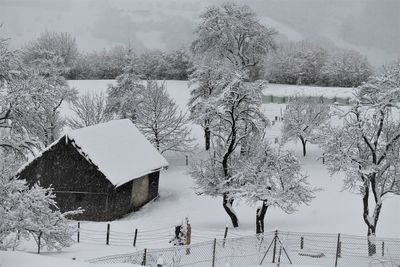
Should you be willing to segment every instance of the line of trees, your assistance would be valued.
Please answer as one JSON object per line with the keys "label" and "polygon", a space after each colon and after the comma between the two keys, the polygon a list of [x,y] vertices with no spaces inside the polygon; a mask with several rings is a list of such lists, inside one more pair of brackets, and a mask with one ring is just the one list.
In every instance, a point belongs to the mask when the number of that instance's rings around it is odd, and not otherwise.
{"label": "line of trees", "polygon": [[138,70],[142,75],[144,79],[169,80],[187,80],[191,69],[191,61],[189,53],[183,47],[174,51],[168,53],[160,50],[151,50],[140,53],[135,53],[131,47],[121,45],[99,51],[84,53],[79,51],[75,38],[70,33],[64,32],[50,32],[46,31],[36,39],[28,43],[22,48],[23,62],[27,64],[35,64],[36,60],[41,60],[56,56],[60,59],[58,63],[61,70],[61,75],[67,79],[114,79],[123,73],[125,64],[134,61]]}
{"label": "line of trees", "polygon": [[347,87],[356,87],[362,84],[374,72],[366,57],[354,50],[334,48],[326,49],[312,42],[306,41],[300,41],[298,42],[291,42],[281,43],[273,54],[268,58],[266,66],[266,77],[270,82],[287,84],[332,86]]}
{"label": "line of trees", "polygon": [[[28,64],[51,57],[58,56],[62,76],[68,79],[114,79],[123,73],[125,65],[134,63],[138,73],[141,73],[142,79],[161,80],[184,80],[191,79],[189,75],[198,68],[193,68],[194,61],[199,57],[184,47],[171,52],[166,52],[159,50],[151,50],[136,54],[132,47],[121,45],[99,51],[84,53],[79,51],[75,38],[69,33],[46,32],[23,47],[23,61]],[[266,55],[258,55],[258,59],[241,58],[240,61],[258,61],[248,69],[249,73],[247,79],[252,80],[266,79],[274,83],[355,87],[366,81],[373,71],[367,59],[355,50],[332,48],[326,49],[313,42],[307,41],[274,43],[273,52]],[[236,64],[240,62],[232,62]]]}

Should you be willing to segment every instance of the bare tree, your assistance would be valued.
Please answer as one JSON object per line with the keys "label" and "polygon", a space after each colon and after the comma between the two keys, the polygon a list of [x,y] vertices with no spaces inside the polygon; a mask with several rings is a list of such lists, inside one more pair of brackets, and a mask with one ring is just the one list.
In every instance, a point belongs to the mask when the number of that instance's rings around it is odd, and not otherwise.
{"label": "bare tree", "polygon": [[159,84],[154,81],[147,81],[146,87],[142,92],[143,100],[137,114],[137,119],[136,123],[138,127],[148,139],[157,149],[161,153],[168,151],[175,151],[184,152],[191,151],[193,148],[192,144],[193,140],[188,124],[188,119],[186,115],[179,111],[177,105],[169,96],[165,88],[165,84]]}
{"label": "bare tree", "polygon": [[111,115],[106,112],[107,103],[107,99],[104,93],[94,94],[87,93],[87,94],[80,96],[71,103],[71,109],[74,113],[74,115],[67,119],[67,125],[73,129],[77,129],[105,122],[111,119]]}

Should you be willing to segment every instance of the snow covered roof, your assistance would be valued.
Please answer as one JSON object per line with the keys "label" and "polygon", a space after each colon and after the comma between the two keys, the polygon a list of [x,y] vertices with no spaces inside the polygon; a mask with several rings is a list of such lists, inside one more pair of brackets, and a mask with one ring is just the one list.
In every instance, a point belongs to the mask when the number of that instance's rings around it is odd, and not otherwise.
{"label": "snow covered roof", "polygon": [[71,131],[59,139],[67,138],[74,141],[75,146],[81,154],[89,161],[96,165],[98,168],[113,185],[117,187],[122,185],[134,179],[150,173],[161,168],[168,166],[168,162],[166,160],[136,127],[128,118],[121,120],[115,120]]}

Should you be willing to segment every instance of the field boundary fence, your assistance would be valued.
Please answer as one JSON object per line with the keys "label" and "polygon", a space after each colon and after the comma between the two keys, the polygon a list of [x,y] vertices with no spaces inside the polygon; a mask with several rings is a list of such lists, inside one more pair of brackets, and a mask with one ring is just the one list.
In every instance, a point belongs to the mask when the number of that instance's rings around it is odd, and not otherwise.
{"label": "field boundary fence", "polygon": [[210,266],[214,267],[267,265],[272,266],[285,266],[293,264],[311,266],[366,266],[370,267],[379,266],[400,266],[400,239],[390,238],[377,238],[372,241],[373,247],[366,237],[339,234],[306,233],[277,231],[255,235],[235,237],[230,238],[225,235],[221,238],[216,238],[206,241],[202,241],[188,245],[174,246],[166,248],[145,248],[133,253],[107,256],[89,260],[88,262],[96,264],[127,263],[149,266]]}

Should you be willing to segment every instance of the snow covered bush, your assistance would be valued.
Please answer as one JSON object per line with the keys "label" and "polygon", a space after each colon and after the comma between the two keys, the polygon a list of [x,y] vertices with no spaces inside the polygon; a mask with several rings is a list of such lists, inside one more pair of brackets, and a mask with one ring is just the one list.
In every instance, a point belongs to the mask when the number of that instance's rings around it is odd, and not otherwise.
{"label": "snow covered bush", "polygon": [[284,115],[284,119],[282,131],[282,138],[283,142],[300,139],[303,149],[303,156],[306,156],[306,146],[307,142],[315,143],[318,136],[318,130],[325,124],[326,124],[330,117],[330,106],[326,104],[320,103],[316,100],[302,96],[295,96],[290,98]]}
{"label": "snow covered bush", "polygon": [[72,236],[76,231],[75,227],[69,221],[66,217],[83,212],[80,210],[62,213],[60,212],[54,199],[55,196],[50,188],[43,188],[36,184],[31,187],[23,180],[17,179],[13,174],[17,165],[12,157],[2,153],[1,156],[5,159],[0,166],[0,249],[4,250],[18,245],[17,231],[21,238],[29,239],[32,236],[38,245],[38,249],[46,247],[50,250],[55,249],[59,250],[64,247],[67,247],[74,243]]}
{"label": "snow covered bush", "polygon": [[190,136],[191,132],[187,124],[189,123],[187,116],[177,109],[178,107],[172,98],[168,94],[165,87],[165,84],[160,84],[155,81],[147,81],[145,89],[141,92],[142,100],[140,107],[137,112],[137,117],[136,124],[141,131],[152,144],[162,153],[169,151],[187,152],[193,150],[193,138]]}
{"label": "snow covered bush", "polygon": [[383,204],[384,196],[391,194],[400,195],[400,179],[398,172],[400,165],[400,121],[399,117],[400,83],[400,60],[384,70],[381,74],[374,76],[356,90],[354,103],[349,111],[344,111],[340,113],[343,121],[342,125],[329,127],[325,132],[324,140],[321,145],[325,154],[325,159],[330,173],[345,172],[344,184],[346,188],[357,193],[362,197],[363,209],[363,218],[368,230],[369,250],[369,255],[376,254],[376,246],[374,242],[379,218]]}

